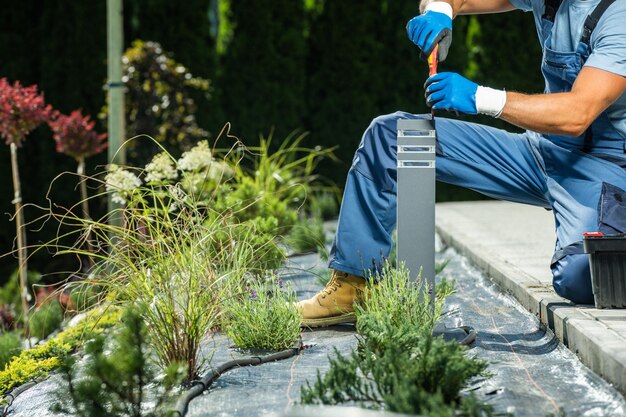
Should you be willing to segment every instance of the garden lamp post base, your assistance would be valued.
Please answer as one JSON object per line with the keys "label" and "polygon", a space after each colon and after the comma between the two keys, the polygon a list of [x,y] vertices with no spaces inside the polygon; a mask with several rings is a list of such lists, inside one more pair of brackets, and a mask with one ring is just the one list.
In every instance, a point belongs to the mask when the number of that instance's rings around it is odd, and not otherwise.
{"label": "garden lamp post base", "polygon": [[[403,266],[408,270],[410,279],[417,279],[420,275],[427,286],[424,290],[431,294],[431,304],[434,300],[435,270],[435,230],[436,134],[434,117],[412,120],[398,119],[397,131],[397,266]],[[447,328],[440,322],[433,333],[447,340],[456,340],[463,344],[469,345],[476,339],[476,332],[473,328],[466,326]]]}

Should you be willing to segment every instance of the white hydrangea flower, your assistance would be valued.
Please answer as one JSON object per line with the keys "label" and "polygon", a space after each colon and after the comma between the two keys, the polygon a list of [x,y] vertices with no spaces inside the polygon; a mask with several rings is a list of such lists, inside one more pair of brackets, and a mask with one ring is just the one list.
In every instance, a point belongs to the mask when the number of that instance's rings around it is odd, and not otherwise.
{"label": "white hydrangea flower", "polygon": [[128,202],[126,199],[130,193],[141,186],[142,182],[135,174],[114,164],[110,164],[108,172],[105,177],[105,186],[107,191],[112,191],[112,201],[124,205]]}
{"label": "white hydrangea flower", "polygon": [[213,157],[207,141],[202,141],[190,150],[184,153],[178,161],[178,169],[186,171],[198,171],[202,169],[208,168],[213,160]]}
{"label": "white hydrangea flower", "polygon": [[169,180],[176,180],[178,173],[173,161],[167,153],[163,152],[154,156],[151,162],[145,166],[146,176],[145,180],[149,183],[154,182],[161,182]]}

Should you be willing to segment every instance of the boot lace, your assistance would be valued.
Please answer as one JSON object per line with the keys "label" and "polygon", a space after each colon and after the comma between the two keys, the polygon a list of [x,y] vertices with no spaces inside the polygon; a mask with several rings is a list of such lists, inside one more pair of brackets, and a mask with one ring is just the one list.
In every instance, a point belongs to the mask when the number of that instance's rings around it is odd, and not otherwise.
{"label": "boot lace", "polygon": [[342,283],[338,282],[336,275],[333,276],[333,277],[322,291],[322,298],[324,298],[328,295],[330,295],[334,292],[338,290],[342,285]]}

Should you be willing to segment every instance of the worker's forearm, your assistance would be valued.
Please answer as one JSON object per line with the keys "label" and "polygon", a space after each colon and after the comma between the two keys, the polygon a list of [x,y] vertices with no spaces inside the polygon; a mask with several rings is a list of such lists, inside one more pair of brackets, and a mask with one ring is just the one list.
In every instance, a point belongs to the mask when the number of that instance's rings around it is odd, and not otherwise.
{"label": "worker's forearm", "polygon": [[532,95],[511,92],[507,92],[506,102],[500,118],[519,127],[540,133],[570,136],[580,136],[591,123],[592,112],[585,108],[583,100],[577,100],[573,93],[542,94]]}
{"label": "worker's forearm", "polygon": [[434,1],[442,1],[448,3],[452,8],[454,18],[458,15],[469,14],[496,13],[513,10],[513,7],[509,0],[421,0],[420,7],[420,11],[423,13],[428,4]]}
{"label": "worker's forearm", "polygon": [[424,13],[426,6],[430,3],[434,1],[441,1],[449,4],[452,8],[453,12],[453,16],[455,16],[459,13],[457,12],[462,9],[462,5],[467,1],[465,0],[421,0],[420,5],[420,13]]}

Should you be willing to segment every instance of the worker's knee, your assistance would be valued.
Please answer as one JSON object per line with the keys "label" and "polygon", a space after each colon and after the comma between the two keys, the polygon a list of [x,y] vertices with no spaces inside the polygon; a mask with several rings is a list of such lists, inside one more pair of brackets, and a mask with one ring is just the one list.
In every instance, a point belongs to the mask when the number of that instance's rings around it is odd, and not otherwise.
{"label": "worker's knee", "polygon": [[[380,116],[373,119],[363,135],[362,139],[355,156],[355,162],[359,161],[359,156],[363,155],[367,156],[366,161],[371,163],[390,162],[393,160],[393,165],[395,165],[396,154],[397,150],[397,123],[399,119],[417,119],[425,116],[416,115],[400,111]],[[374,157],[378,155],[388,156],[388,159],[378,159]]]}
{"label": "worker's knee", "polygon": [[579,304],[592,304],[594,300],[592,289],[588,255],[584,254],[575,254],[565,256],[552,265],[553,281],[553,286],[556,293],[562,297]]}
{"label": "worker's knee", "polygon": [[401,112],[397,112],[379,116],[373,119],[364,134],[359,149],[366,151],[376,151],[380,147],[395,149],[397,137],[397,121],[402,118],[406,117],[407,113]]}

